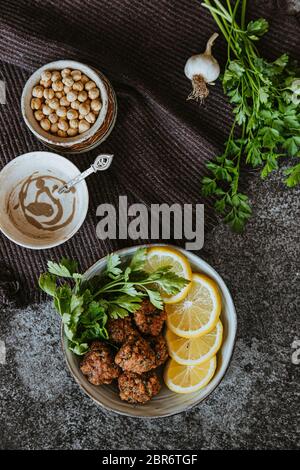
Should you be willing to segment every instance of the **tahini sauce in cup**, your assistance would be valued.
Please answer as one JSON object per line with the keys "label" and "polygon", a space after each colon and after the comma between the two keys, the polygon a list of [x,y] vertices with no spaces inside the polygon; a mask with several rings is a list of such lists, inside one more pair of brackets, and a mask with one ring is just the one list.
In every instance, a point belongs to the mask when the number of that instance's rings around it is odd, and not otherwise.
{"label": "tahini sauce in cup", "polygon": [[88,206],[88,193],[86,183],[83,181],[66,193],[58,194],[58,188],[80,173],[76,166],[63,157],[49,152],[33,152],[16,158],[3,169],[0,174],[0,228],[6,236],[16,243],[31,248],[49,248],[60,244],[69,239],[79,229],[85,218]]}

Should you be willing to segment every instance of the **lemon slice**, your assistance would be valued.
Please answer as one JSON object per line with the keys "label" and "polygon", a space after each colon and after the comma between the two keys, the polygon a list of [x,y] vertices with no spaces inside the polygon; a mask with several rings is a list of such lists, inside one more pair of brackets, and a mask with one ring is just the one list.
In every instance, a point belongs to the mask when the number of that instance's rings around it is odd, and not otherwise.
{"label": "lemon slice", "polygon": [[178,336],[168,329],[166,334],[166,338],[168,346],[169,354],[177,363],[184,365],[197,365],[207,361],[213,357],[217,352],[222,344],[223,328],[221,321],[219,320],[215,328],[209,333],[200,337],[192,338],[183,338]]}
{"label": "lemon slice", "polygon": [[206,275],[202,274],[193,274],[188,293],[185,298],[175,305],[166,305],[167,317],[167,324],[172,332],[179,336],[189,338],[194,338],[208,333],[214,329],[218,321],[221,310],[221,297],[216,283]]}
{"label": "lemon slice", "polygon": [[[173,249],[168,247],[159,246],[150,248],[147,252],[147,260],[144,268],[146,272],[152,272],[162,267],[168,266],[172,266],[172,271],[179,276],[191,281],[192,275],[192,271],[189,262],[186,257],[179,252]],[[167,304],[172,304],[181,301],[185,298],[189,291],[192,283],[188,283],[178,294],[172,296],[168,295],[163,292],[161,294],[163,302]]]}
{"label": "lemon slice", "polygon": [[216,358],[214,355],[210,360],[203,363],[204,364],[190,366],[178,364],[174,359],[170,359],[165,369],[164,378],[165,384],[172,392],[186,394],[195,392],[206,386],[210,381],[214,375],[216,368]]}

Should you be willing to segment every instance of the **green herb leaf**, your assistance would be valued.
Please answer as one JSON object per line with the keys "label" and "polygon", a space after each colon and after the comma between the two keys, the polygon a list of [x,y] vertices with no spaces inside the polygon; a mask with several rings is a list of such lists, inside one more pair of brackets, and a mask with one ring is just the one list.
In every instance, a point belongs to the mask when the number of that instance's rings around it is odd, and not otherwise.
{"label": "green herb leaf", "polygon": [[300,163],[284,171],[286,176],[287,174],[288,178],[285,179],[285,184],[289,187],[291,188],[296,186],[296,185],[300,184]]}
{"label": "green herb leaf", "polygon": [[144,248],[139,248],[134,254],[131,261],[130,266],[131,271],[139,271],[143,270],[146,262],[147,254],[147,248],[143,247]]}
{"label": "green herb leaf", "polygon": [[163,310],[163,304],[160,293],[157,291],[150,289],[146,288],[146,291],[148,295],[150,301],[154,306],[160,310]]}
{"label": "green herb leaf", "polygon": [[283,143],[283,146],[287,151],[290,156],[296,156],[298,152],[300,149],[300,136],[293,136],[289,138]]}
{"label": "green herb leaf", "polygon": [[268,31],[268,27],[269,27],[267,20],[263,18],[253,21],[251,21],[248,23],[246,32],[249,39],[256,41],[257,40]]}
{"label": "green herb leaf", "polygon": [[48,262],[48,270],[50,273],[60,277],[64,277],[69,278],[73,277],[73,274],[78,271],[78,265],[77,261],[66,259],[68,258],[62,258],[59,264],[51,261]]}
{"label": "green herb leaf", "polygon": [[39,287],[50,296],[54,297],[56,293],[56,277],[53,275],[46,273],[43,274],[39,276]]}
{"label": "green herb leaf", "polygon": [[119,267],[121,263],[121,262],[120,258],[118,254],[111,254],[107,256],[106,274],[110,277],[114,278],[118,276],[122,273],[122,269]]}

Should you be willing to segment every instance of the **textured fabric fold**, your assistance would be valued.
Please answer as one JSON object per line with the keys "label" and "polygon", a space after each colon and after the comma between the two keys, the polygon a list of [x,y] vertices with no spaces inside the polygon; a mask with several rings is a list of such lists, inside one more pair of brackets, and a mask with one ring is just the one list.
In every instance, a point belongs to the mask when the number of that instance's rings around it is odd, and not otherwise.
{"label": "textured fabric fold", "polygon": [[[182,72],[187,57],[203,49],[208,38],[217,26],[198,0],[111,0],[66,0],[62,2],[51,0],[0,0],[0,79],[6,81],[7,105],[0,105],[0,154],[1,168],[16,156],[30,151],[47,150],[27,129],[21,117],[20,100],[23,87],[30,74],[38,67],[50,61],[65,58],[75,59],[99,68],[111,81],[117,93],[119,109],[116,126],[108,140],[99,147],[86,154],[68,157],[83,171],[101,151],[114,153],[115,157],[112,167],[107,173],[94,175],[87,180],[90,194],[90,205],[87,219],[77,234],[64,244],[52,250],[34,251],[19,247],[0,234],[0,261],[20,280],[23,292],[30,298],[38,298],[37,282],[38,274],[45,269],[47,260],[67,256],[78,259],[84,269],[110,251],[137,242],[131,241],[101,241],[96,238],[97,206],[104,202],[118,206],[118,195],[128,195],[128,203],[143,202],[149,209],[150,203],[205,203],[205,223],[207,232],[216,224],[212,201],[201,198],[200,183],[205,171],[205,162],[221,151],[231,124],[231,112],[219,83],[212,88],[208,100],[202,106],[186,101],[191,85]],[[252,18],[263,16],[270,20],[270,31],[259,47],[263,55],[271,59],[286,51],[295,57],[299,56],[300,40],[298,17],[281,1],[250,1],[248,15]],[[225,63],[227,50],[225,41],[220,37],[216,43],[215,54],[221,64]]]}

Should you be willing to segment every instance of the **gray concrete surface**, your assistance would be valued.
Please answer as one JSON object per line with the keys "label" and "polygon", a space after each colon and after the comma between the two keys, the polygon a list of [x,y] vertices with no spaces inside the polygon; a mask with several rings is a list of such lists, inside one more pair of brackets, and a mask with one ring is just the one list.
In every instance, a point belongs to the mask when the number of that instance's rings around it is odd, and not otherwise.
{"label": "gray concrete surface", "polygon": [[0,340],[6,345],[6,364],[0,364],[0,449],[233,449],[300,448],[299,416],[299,389],[300,365],[292,364],[292,343],[300,337],[299,308],[299,281],[300,277],[299,254],[299,202],[300,188],[292,191],[285,188],[280,181],[280,175],[275,175],[263,182],[255,175],[248,177],[249,191],[254,207],[254,215],[242,237],[234,234],[221,224],[206,239],[202,256],[216,268],[225,279],[235,300],[239,323],[238,338],[232,362],[224,380],[207,401],[187,413],[168,418],[151,421],[126,418],[104,412],[82,393],[66,369],[60,347],[59,320],[49,303],[24,309],[2,308],[0,314]]}

